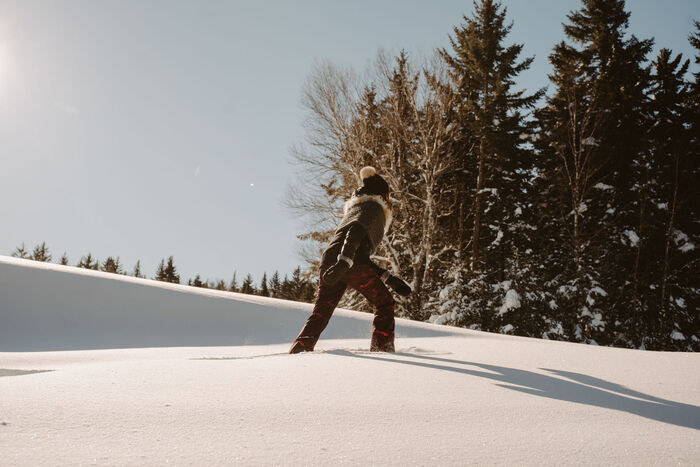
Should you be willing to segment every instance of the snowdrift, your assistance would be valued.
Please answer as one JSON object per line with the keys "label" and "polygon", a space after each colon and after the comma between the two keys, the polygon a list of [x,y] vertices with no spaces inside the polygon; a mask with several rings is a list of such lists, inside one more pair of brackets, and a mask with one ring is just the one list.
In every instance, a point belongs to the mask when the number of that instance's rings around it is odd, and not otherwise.
{"label": "snowdrift", "polygon": [[429,465],[698,465],[700,438],[700,354],[648,352],[508,336],[398,320],[396,354],[368,353],[371,315],[338,309],[314,353],[288,355],[289,344],[311,311],[311,305],[187,287],[0,256],[0,465],[34,466],[53,465]]}
{"label": "snowdrift", "polygon": [[[312,310],[310,304],[198,288],[53,264],[0,256],[0,351],[35,351],[157,347],[222,346],[291,343]],[[338,309],[322,337],[326,339],[343,338],[369,338],[372,318],[370,314]],[[458,334],[460,330],[403,320],[397,320],[397,335],[407,337],[444,336]]]}

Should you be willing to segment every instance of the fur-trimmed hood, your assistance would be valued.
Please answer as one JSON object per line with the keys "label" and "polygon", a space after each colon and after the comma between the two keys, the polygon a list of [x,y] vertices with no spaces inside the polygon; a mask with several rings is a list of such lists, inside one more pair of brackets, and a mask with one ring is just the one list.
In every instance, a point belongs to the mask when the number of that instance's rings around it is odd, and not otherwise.
{"label": "fur-trimmed hood", "polygon": [[384,233],[386,235],[393,219],[392,211],[391,207],[382,196],[367,194],[360,195],[354,195],[344,203],[344,215],[347,215],[349,211],[352,207],[361,203],[370,202],[374,202],[378,204],[382,207],[385,216]]}

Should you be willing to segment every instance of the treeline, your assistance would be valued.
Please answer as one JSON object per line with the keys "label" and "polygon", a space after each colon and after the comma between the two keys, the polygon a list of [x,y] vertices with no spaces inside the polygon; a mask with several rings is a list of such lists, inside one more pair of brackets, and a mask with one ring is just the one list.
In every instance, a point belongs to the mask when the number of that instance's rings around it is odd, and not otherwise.
{"label": "treeline", "polygon": [[[293,157],[300,166],[300,184],[290,192],[290,208],[308,219],[315,228],[301,236],[308,262],[315,265],[341,214],[343,202],[358,185],[358,169],[373,164],[390,184],[395,221],[377,258],[410,281],[415,293],[400,303],[399,313],[410,318],[497,332],[614,346],[666,350],[698,350],[700,346],[700,217],[700,73],[688,74],[690,60],[665,48],[651,58],[653,41],[628,34],[629,15],[622,0],[582,0],[581,8],[568,14],[564,26],[565,39],[549,54],[551,88],[529,91],[516,88],[517,77],[531,66],[532,58],[521,58],[522,44],[506,44],[512,25],[499,1],[480,0],[450,35],[450,45],[417,66],[405,51],[392,58],[380,52],[375,65],[362,75],[326,62],[315,69],[304,88],[303,103],[308,112],[306,142],[293,150]],[[695,20],[689,43],[700,53],[700,24]]]}
{"label": "treeline", "polygon": [[[270,278],[264,273],[260,283],[255,284],[251,275],[247,273],[239,287],[236,271],[229,283],[222,280],[203,280],[198,273],[193,279],[187,280],[186,284],[190,286],[284,299],[297,301],[312,302],[315,294],[316,284],[302,273],[301,267],[297,267],[289,278],[285,273],[284,278],[280,278],[279,272],[275,271]],[[129,275],[140,278],[146,278],[139,259],[129,273],[118,257],[109,256],[101,262],[89,253],[81,258],[74,266],[116,274]],[[174,262],[174,256],[161,260],[152,279],[159,281],[181,284],[181,279]],[[27,250],[24,243],[12,252],[12,256],[36,261],[51,262],[53,257],[48,247],[43,242],[31,251]],[[62,265],[69,265],[68,254],[64,253],[57,262]]]}

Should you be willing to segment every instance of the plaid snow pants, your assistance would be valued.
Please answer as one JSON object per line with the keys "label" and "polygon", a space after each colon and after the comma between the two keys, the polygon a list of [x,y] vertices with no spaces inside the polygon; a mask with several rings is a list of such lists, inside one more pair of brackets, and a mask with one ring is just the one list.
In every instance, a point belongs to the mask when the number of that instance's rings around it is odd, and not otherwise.
{"label": "plaid snow pants", "polygon": [[[312,350],[329,321],[334,311],[348,286],[362,294],[375,308],[371,345],[371,350],[385,351],[393,348],[394,340],[394,316],[395,300],[374,269],[368,264],[355,264],[348,271],[344,279],[333,285],[326,284],[321,277],[319,284],[319,288],[312,315],[308,319],[304,327],[295,341],[305,350]],[[325,268],[320,271],[322,277]]]}

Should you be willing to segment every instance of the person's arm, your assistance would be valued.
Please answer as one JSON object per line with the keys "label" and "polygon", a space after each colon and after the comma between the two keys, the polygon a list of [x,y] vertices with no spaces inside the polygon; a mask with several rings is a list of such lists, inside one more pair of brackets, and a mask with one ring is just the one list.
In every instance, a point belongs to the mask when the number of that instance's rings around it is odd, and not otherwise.
{"label": "person's arm", "polygon": [[409,285],[399,277],[392,274],[387,270],[370,261],[370,264],[380,277],[382,281],[383,281],[397,293],[402,296],[408,296],[412,291]]}
{"label": "person's arm", "polygon": [[382,275],[389,272],[385,269],[376,264],[375,262],[370,260],[370,265],[375,271],[380,278],[385,279],[381,276],[384,276]]}
{"label": "person's arm", "polygon": [[349,228],[346,234],[345,241],[337,260],[346,262],[350,268],[353,266],[355,255],[362,241],[367,235],[365,230],[360,224],[352,224]]}
{"label": "person's arm", "polygon": [[322,276],[322,280],[330,285],[332,285],[343,279],[349,270],[353,265],[356,252],[361,243],[367,234],[364,228],[358,224],[353,224],[349,227],[345,236],[345,240],[337,259],[336,263],[331,266]]}

